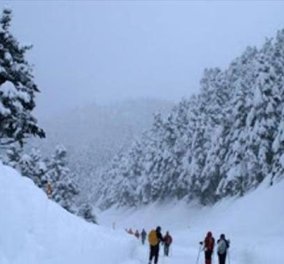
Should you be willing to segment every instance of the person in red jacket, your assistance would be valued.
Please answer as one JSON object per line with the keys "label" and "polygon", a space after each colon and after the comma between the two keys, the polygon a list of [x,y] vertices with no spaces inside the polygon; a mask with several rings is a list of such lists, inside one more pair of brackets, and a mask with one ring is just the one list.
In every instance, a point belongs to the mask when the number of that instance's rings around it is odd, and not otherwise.
{"label": "person in red jacket", "polygon": [[205,264],[211,264],[213,251],[214,249],[215,244],[215,240],[210,231],[209,231],[206,236],[204,240],[204,242],[201,242],[199,243],[204,245],[205,259]]}
{"label": "person in red jacket", "polygon": [[167,230],[165,237],[164,238],[164,254],[165,256],[169,256],[169,249],[172,242],[173,241],[171,236]]}

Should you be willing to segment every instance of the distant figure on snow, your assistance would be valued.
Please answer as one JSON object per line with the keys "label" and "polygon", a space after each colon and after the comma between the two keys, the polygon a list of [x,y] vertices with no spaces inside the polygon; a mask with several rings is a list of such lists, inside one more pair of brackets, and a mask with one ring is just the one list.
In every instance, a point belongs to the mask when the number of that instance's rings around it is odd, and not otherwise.
{"label": "distant figure on snow", "polygon": [[143,246],[145,243],[145,241],[147,234],[144,228],[143,229],[141,233],[141,239]]}
{"label": "distant figure on snow", "polygon": [[165,256],[169,256],[169,249],[172,242],[173,241],[171,235],[170,236],[169,231],[167,231],[165,236],[164,239],[164,254]]}
{"label": "distant figure on snow", "polygon": [[219,262],[219,264],[225,264],[226,259],[227,251],[230,245],[229,244],[229,240],[226,239],[224,234],[221,234],[220,237],[217,242],[217,251]]}
{"label": "distant figure on snow", "polygon": [[128,230],[129,235],[130,234],[133,235],[134,233],[131,228]]}
{"label": "distant figure on snow", "polygon": [[150,247],[149,264],[153,263],[152,262],[153,257],[154,259],[154,264],[156,264],[158,263],[159,253],[159,246],[160,242],[164,242],[164,241],[163,237],[161,233],[161,228],[162,227],[158,226],[155,231],[153,228],[152,232],[151,230],[148,236],[148,240],[150,245]]}
{"label": "distant figure on snow", "polygon": [[139,237],[140,235],[138,230],[136,230],[135,234],[134,234],[137,239],[139,239]]}
{"label": "distant figure on snow", "polygon": [[50,199],[52,196],[52,189],[51,184],[48,180],[47,185],[47,190],[46,190],[48,198]]}

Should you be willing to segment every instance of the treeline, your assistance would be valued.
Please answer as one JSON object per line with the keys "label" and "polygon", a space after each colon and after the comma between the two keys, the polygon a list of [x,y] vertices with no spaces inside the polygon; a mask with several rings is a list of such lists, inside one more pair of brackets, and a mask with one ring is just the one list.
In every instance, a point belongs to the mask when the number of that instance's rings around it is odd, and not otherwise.
{"label": "treeline", "polygon": [[97,189],[98,203],[101,207],[106,208],[113,205],[124,206],[136,206],[169,199],[184,199],[188,201],[197,200],[203,204],[211,204],[227,196],[241,196],[250,190],[255,188],[266,179],[270,185],[283,178],[284,162],[284,30],[280,30],[274,39],[268,39],[260,49],[249,47],[224,70],[218,68],[206,69],[200,84],[200,91],[198,95],[182,101],[172,109],[171,113],[165,118],[160,115],[156,115],[151,129],[145,133],[139,141],[135,142],[128,152],[117,156],[112,163],[100,176]]}

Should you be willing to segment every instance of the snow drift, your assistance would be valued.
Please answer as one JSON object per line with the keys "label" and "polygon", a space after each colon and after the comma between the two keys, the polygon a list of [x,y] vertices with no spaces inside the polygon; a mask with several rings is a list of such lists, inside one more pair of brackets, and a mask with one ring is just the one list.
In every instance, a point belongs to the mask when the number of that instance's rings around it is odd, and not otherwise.
{"label": "snow drift", "polygon": [[[21,177],[16,171],[0,163],[0,226],[1,230],[0,241],[0,264],[55,264],[102,263],[106,264],[125,263],[129,260],[136,243],[122,232],[121,233],[88,223],[64,210],[55,203],[47,199],[46,195],[32,183],[32,181],[25,177]],[[109,249],[113,251],[109,255]]]}

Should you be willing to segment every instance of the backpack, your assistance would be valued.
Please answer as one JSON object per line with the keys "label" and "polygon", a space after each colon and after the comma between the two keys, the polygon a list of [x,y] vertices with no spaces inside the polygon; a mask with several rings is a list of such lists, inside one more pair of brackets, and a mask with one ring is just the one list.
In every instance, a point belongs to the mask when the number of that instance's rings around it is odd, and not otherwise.
{"label": "backpack", "polygon": [[156,246],[159,242],[157,235],[155,230],[151,230],[148,236],[148,240],[150,245],[152,246]]}
{"label": "backpack", "polygon": [[219,240],[218,243],[217,251],[219,254],[223,254],[226,253],[227,248],[227,244],[225,240],[223,239]]}
{"label": "backpack", "polygon": [[208,249],[206,250],[213,251],[214,247],[215,241],[213,237],[206,237],[205,242],[205,247]]}
{"label": "backpack", "polygon": [[164,243],[168,245],[170,245],[172,242],[172,237],[169,235],[168,235],[164,237]]}

